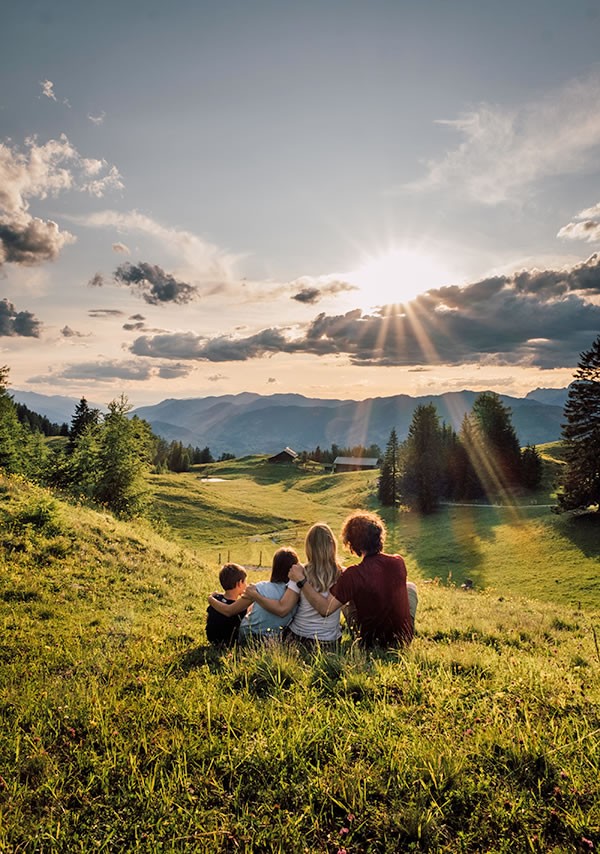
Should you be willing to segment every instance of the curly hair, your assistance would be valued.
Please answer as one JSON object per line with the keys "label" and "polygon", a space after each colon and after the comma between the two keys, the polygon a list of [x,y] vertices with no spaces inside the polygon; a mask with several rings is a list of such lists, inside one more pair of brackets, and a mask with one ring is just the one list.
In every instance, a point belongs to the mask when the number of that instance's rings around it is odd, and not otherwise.
{"label": "curly hair", "polygon": [[343,543],[348,546],[356,555],[374,555],[382,552],[385,541],[386,531],[384,523],[376,513],[360,511],[351,514],[346,519],[342,527],[341,536]]}

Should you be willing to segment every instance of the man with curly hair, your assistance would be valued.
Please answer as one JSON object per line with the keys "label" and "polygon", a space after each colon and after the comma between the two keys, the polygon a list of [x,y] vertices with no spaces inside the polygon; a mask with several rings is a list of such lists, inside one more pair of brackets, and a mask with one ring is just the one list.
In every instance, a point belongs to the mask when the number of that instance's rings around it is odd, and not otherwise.
{"label": "man with curly hair", "polygon": [[361,562],[346,569],[330,590],[330,596],[326,598],[315,590],[305,576],[303,566],[299,564],[290,569],[290,579],[296,581],[310,603],[324,617],[345,605],[345,614],[351,630],[357,635],[363,645],[389,647],[409,644],[413,638],[417,598],[416,586],[407,580],[407,573],[404,559],[399,555],[388,555],[383,552],[386,532],[384,523],[376,513],[360,511],[351,514],[344,522],[341,534],[342,540],[354,554],[362,558]]}

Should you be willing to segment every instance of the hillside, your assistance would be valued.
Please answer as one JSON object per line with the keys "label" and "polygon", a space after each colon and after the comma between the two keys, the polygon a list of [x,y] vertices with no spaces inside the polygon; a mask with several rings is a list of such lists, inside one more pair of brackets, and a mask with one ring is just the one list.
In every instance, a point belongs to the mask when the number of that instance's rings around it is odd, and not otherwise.
{"label": "hillside", "polygon": [[[218,654],[204,647],[205,594],[215,586],[216,568],[207,568],[191,548],[168,540],[147,523],[124,524],[103,513],[68,505],[17,479],[0,479],[0,510],[4,535],[0,549],[0,616],[4,630],[0,645],[0,850],[23,851],[320,852],[386,852],[404,850],[439,852],[589,851],[600,844],[600,659],[595,632],[600,611],[546,604],[516,596],[421,582],[417,635],[409,651],[364,656],[344,639],[342,655],[308,657],[277,647]],[[270,520],[244,510],[244,536],[303,514],[302,496],[320,500],[330,515],[341,496],[350,502],[361,477],[277,479],[275,472],[264,472],[258,485],[257,461],[247,461],[238,485],[249,501],[251,481],[256,495],[297,491],[294,514],[278,515],[275,496],[264,500]],[[481,540],[494,538],[479,525]],[[200,523],[210,504],[195,514]],[[225,522],[208,519],[206,529]]]}

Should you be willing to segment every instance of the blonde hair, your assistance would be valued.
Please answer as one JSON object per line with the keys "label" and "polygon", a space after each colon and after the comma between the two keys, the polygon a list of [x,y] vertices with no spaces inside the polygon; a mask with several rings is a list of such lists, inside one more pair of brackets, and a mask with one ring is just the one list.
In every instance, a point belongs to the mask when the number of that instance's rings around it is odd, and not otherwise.
{"label": "blonde hair", "polygon": [[308,562],[305,568],[305,573],[312,586],[319,592],[325,592],[337,581],[341,572],[341,568],[337,556],[337,542],[331,529],[326,523],[316,523],[308,531],[305,542],[305,550]]}

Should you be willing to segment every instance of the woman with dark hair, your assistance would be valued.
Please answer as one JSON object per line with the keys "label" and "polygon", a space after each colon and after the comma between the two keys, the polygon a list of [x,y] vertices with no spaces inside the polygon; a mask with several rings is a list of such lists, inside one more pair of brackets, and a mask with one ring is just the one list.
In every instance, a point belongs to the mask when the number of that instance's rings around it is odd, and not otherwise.
{"label": "woman with dark hair", "polygon": [[361,562],[346,569],[330,590],[330,595],[327,599],[317,593],[300,565],[295,565],[290,572],[290,578],[297,583],[310,603],[321,615],[326,616],[348,604],[347,618],[351,628],[364,646],[395,646],[408,644],[412,641],[417,601],[416,585],[407,582],[406,566],[401,555],[388,555],[383,552],[386,531],[383,521],[374,513],[360,511],[352,514],[345,520],[341,534],[342,540],[352,552],[362,558]]}
{"label": "woman with dark hair", "polygon": [[[296,608],[292,606],[286,615],[275,615],[257,603],[251,604],[251,600],[244,595],[232,603],[226,604],[216,599],[214,595],[209,595],[208,600],[209,604],[217,611],[225,616],[230,617],[249,609],[240,624],[239,631],[239,640],[246,641],[253,638],[258,639],[265,639],[271,637],[280,637],[283,629],[292,621]],[[285,593],[288,585],[288,574],[291,566],[299,561],[297,553],[292,548],[280,548],[273,557],[271,576],[269,581],[259,581],[255,586],[256,590],[267,599],[274,600],[280,600]]]}

